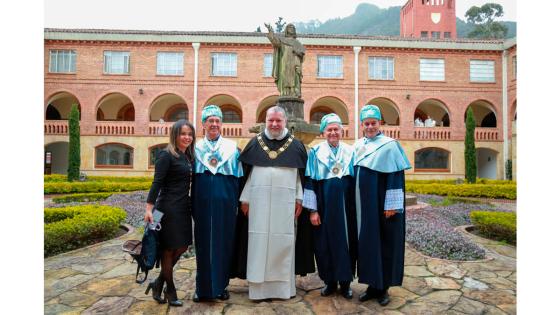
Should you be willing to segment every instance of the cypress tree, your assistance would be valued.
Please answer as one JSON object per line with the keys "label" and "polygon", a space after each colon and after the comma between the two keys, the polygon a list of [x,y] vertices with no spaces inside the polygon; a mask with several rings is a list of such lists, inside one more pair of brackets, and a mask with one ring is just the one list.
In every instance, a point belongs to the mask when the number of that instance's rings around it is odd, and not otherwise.
{"label": "cypress tree", "polygon": [[73,104],[71,108],[68,124],[69,126],[69,143],[68,166],[68,170],[67,177],[68,181],[78,180],[80,175],[80,166],[81,162],[80,155],[80,135],[79,116],[79,112],[77,104]]}
{"label": "cypress tree", "polygon": [[466,125],[465,144],[464,158],[465,162],[465,178],[467,183],[475,183],[477,175],[477,160],[476,153],[474,136],[475,130],[476,125],[472,108],[469,107],[467,111]]}

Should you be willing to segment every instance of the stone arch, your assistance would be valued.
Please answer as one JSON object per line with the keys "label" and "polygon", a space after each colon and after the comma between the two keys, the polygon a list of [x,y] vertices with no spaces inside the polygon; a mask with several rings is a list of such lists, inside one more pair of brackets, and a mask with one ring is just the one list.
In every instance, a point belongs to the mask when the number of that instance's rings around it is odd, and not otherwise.
{"label": "stone arch", "polygon": [[48,97],[45,106],[45,120],[68,120],[72,104],[78,104],[78,109],[80,113],[80,121],[81,119],[81,104],[78,98],[72,93],[64,90],[65,91],[59,91],[52,94]]}
{"label": "stone arch", "polygon": [[451,123],[450,118],[450,112],[448,106],[442,101],[438,99],[433,98],[429,98],[421,102],[416,108],[414,112],[414,116],[413,120],[420,119],[423,123],[428,117],[435,121],[435,126],[449,127]]}
{"label": "stone arch", "polygon": [[477,165],[477,177],[480,178],[497,179],[498,163],[497,159],[499,152],[493,149],[484,147],[476,147]]}
{"label": "stone arch", "polygon": [[44,145],[44,150],[45,152],[44,159],[45,174],[67,174],[68,164],[69,142],[65,141],[55,141]]}
{"label": "stone arch", "polygon": [[326,114],[332,113],[336,113],[340,117],[343,124],[347,125],[349,122],[348,108],[344,102],[338,98],[333,96],[325,96],[316,100],[313,104],[310,109],[310,123],[314,123],[319,124],[322,117]]}
{"label": "stone arch", "polygon": [[95,167],[117,167],[132,168],[133,164],[134,148],[128,145],[123,143],[113,142],[110,142],[97,145],[94,150],[95,154]]}
{"label": "stone arch", "polygon": [[497,112],[495,106],[490,102],[486,100],[480,99],[470,103],[467,107],[464,114],[464,121],[466,121],[466,117],[468,108],[472,108],[476,124],[476,127],[482,127],[497,128]]}
{"label": "stone arch", "polygon": [[278,100],[279,95],[271,95],[266,97],[262,100],[261,101],[257,107],[256,113],[257,123],[265,123],[266,115],[266,111],[271,107],[276,105]]}
{"label": "stone arch", "polygon": [[188,106],[185,101],[182,97],[174,93],[164,93],[154,98],[150,105],[149,115],[149,119],[152,123],[158,121],[162,118],[167,122],[177,121],[179,119],[183,118],[188,119],[189,115],[189,110]]}
{"label": "stone arch", "polygon": [[367,102],[367,104],[377,105],[380,108],[382,116],[382,121],[383,125],[396,126],[400,125],[400,112],[398,107],[395,102],[388,98],[382,97],[374,98]]}
{"label": "stone arch", "polygon": [[[135,109],[133,104],[130,98],[126,95],[122,93],[118,92],[112,92],[107,94],[106,94],[100,99],[96,108],[96,117],[97,120],[101,119],[107,121],[135,121]],[[101,110],[101,113],[97,113],[97,112]]]}
{"label": "stone arch", "polygon": [[218,94],[211,97],[206,101],[204,107],[211,104],[219,106],[222,111],[223,117],[223,123],[242,123],[243,117],[242,107],[239,101],[233,96],[226,94]]}

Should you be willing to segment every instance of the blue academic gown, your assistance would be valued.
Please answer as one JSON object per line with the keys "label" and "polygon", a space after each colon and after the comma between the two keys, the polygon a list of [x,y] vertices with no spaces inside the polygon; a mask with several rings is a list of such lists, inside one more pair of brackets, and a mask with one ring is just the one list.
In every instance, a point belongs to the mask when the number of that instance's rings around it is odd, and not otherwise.
{"label": "blue academic gown", "polygon": [[[313,226],[314,238],[314,251],[320,278],[326,283],[333,282],[352,281],[355,275],[357,254],[357,231],[355,205],[353,156],[353,147],[341,142],[335,154],[328,143],[325,141],[311,148],[309,152],[306,170],[306,178],[304,192],[304,206],[311,212],[318,211],[322,223],[318,226]],[[338,161],[339,172],[335,174],[333,170]]]}
{"label": "blue academic gown", "polygon": [[[196,281],[196,292],[200,298],[215,298],[222,293],[229,283],[231,269],[233,264],[236,228],[236,218],[238,209],[239,189],[239,181],[243,174],[243,171],[238,160],[239,152],[234,141],[222,138],[219,147],[214,153],[208,146],[204,140],[198,141],[195,147],[195,174],[192,193],[193,205],[192,213],[195,226],[194,230],[197,268]],[[216,166],[211,165],[210,160],[215,157],[218,162]]]}
{"label": "blue academic gown", "polygon": [[[410,164],[400,144],[395,140],[380,133],[371,139],[365,138],[359,139],[354,145],[355,153],[356,201],[358,232],[358,278],[360,283],[367,284],[375,289],[384,290],[392,286],[402,286],[404,268],[405,226],[405,183],[404,170],[409,169]],[[396,210],[398,213],[386,220],[383,210]]]}

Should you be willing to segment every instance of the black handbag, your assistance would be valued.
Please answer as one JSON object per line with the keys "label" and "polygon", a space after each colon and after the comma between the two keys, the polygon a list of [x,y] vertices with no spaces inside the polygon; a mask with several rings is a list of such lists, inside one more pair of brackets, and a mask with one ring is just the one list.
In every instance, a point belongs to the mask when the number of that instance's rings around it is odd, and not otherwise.
{"label": "black handbag", "polygon": [[[148,223],[146,223],[142,241],[134,240],[127,240],[122,246],[122,250],[130,254],[134,260],[138,263],[135,281],[140,284],[144,283],[148,276],[149,271],[155,267],[159,269],[160,262],[159,239],[157,230],[149,227],[154,226]],[[143,279],[137,279],[141,270],[145,275]],[[154,224],[159,224],[159,220],[154,220]],[[158,219],[162,219],[160,215]]]}

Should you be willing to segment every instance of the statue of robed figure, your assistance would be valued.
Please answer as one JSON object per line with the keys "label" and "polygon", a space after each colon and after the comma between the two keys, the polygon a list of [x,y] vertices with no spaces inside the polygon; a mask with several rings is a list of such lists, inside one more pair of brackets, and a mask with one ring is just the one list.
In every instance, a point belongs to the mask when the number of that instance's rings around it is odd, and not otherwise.
{"label": "statue of robed figure", "polygon": [[267,36],[274,48],[273,57],[273,64],[272,75],[274,79],[281,96],[296,97],[301,99],[302,65],[304,60],[305,50],[304,46],[296,39],[296,30],[293,24],[288,24],[285,29],[284,35],[279,34],[275,34],[271,26],[265,23],[268,30]]}

